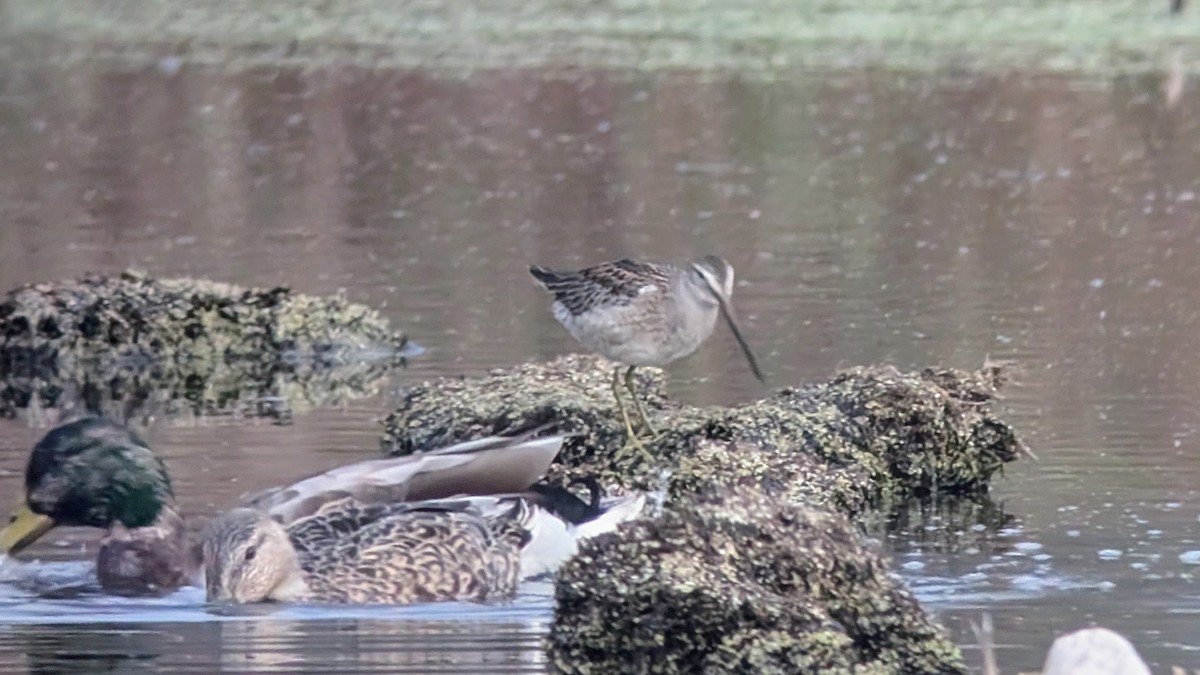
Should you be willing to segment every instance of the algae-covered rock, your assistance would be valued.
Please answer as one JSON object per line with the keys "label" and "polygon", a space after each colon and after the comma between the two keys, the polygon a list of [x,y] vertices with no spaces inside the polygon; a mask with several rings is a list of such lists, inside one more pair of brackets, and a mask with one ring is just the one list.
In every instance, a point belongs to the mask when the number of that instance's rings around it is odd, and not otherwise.
{"label": "algae-covered rock", "polygon": [[683,499],[717,484],[736,489],[760,490],[783,502],[828,507],[850,515],[857,515],[869,506],[869,496],[875,492],[866,471],[852,465],[835,466],[813,455],[795,452],[769,450],[745,442],[741,443],[704,439],[697,443],[694,451],[682,457],[667,481],[669,499]]}
{"label": "algae-covered rock", "polygon": [[621,673],[883,673],[908,674],[965,672],[958,649],[925,615],[911,594],[890,573],[884,558],[862,547],[858,533],[846,518],[824,509],[780,502],[759,491],[740,492],[707,490],[675,503],[656,519],[641,519],[583,544],[579,552],[557,575],[555,619],[547,642],[551,666],[559,672],[608,674]]}
{"label": "algae-covered rock", "polygon": [[990,414],[986,406],[999,382],[990,368],[974,373],[945,369],[905,374],[891,367],[857,368],[843,372],[830,381],[784,390],[753,404],[732,408],[702,408],[671,403],[663,393],[661,370],[639,368],[638,389],[661,436],[648,444],[652,461],[624,442],[624,432],[611,391],[612,363],[596,356],[572,355],[544,363],[526,364],[473,379],[445,378],[410,388],[385,422],[384,451],[403,455],[516,427],[556,422],[560,431],[571,434],[550,477],[555,480],[588,475],[613,488],[659,488],[667,468],[670,494],[675,499],[717,482],[742,485],[765,482],[776,483],[782,498],[799,501],[813,496],[850,514],[885,499],[932,493],[966,494],[984,491],[995,472],[1018,455],[1019,445],[1009,426]]}
{"label": "algae-covered rock", "polygon": [[0,302],[0,412],[12,416],[18,408],[81,405],[90,411],[110,413],[150,409],[159,414],[230,414],[282,416],[297,408],[363,395],[375,387],[390,368],[403,363],[407,340],[372,309],[340,297],[310,297],[282,287],[259,289],[195,279],[153,279],[133,271],[114,276],[88,276],[77,280],[29,285],[9,292]]}
{"label": "algae-covered rock", "polygon": [[[483,378],[445,378],[408,388],[402,395],[399,407],[385,419],[384,452],[393,455],[405,455],[495,433],[514,427],[524,428],[554,421],[561,433],[571,434],[558,460],[568,467],[588,467],[603,483],[622,484],[628,476],[647,472],[636,452],[622,450],[625,432],[612,395],[612,365],[599,357],[587,355],[569,355],[547,363],[528,363],[505,369],[496,369]],[[661,370],[641,369],[635,373],[641,400],[652,415],[666,404]]]}
{"label": "algae-covered rock", "polygon": [[585,673],[962,673],[960,655],[895,578],[881,557],[862,548],[858,534],[846,519],[909,497],[983,494],[992,476],[1022,448],[1007,424],[991,415],[987,405],[1002,382],[1001,372],[990,365],[974,373],[947,369],[905,373],[890,367],[851,368],[828,381],[783,390],[755,403],[733,408],[703,408],[672,403],[663,393],[661,370],[639,369],[638,388],[659,434],[649,445],[649,458],[627,443],[611,389],[613,364],[595,356],[573,356],[496,371],[480,378],[446,378],[411,387],[385,422],[384,450],[403,455],[503,430],[552,423],[570,436],[549,476],[553,482],[592,477],[609,489],[666,489],[666,512],[659,517],[640,520],[586,543],[558,575],[556,616],[548,647],[552,663],[559,671]]}
{"label": "algae-covered rock", "polygon": [[755,433],[752,440],[775,447],[787,447],[796,433],[804,439],[804,446],[838,465],[848,464],[869,469],[872,479],[887,490],[918,495],[933,493],[960,494],[985,490],[991,477],[1006,463],[1015,459],[1022,449],[1010,426],[992,415],[986,404],[993,398],[1001,382],[993,365],[974,372],[951,369],[926,369],[916,373],[904,373],[890,366],[857,367],[843,372],[829,382],[786,390],[777,398],[757,405],[767,407],[759,412],[766,420],[795,418],[795,422],[760,425],[770,434]]}

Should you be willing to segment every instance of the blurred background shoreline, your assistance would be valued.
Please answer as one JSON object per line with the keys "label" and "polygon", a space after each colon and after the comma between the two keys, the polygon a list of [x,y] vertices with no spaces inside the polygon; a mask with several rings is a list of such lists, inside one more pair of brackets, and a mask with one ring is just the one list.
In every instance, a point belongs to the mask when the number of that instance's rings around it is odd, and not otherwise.
{"label": "blurred background shoreline", "polygon": [[319,67],[336,63],[454,73],[525,68],[564,73],[576,68],[603,68],[611,72],[690,71],[733,71],[746,78],[784,78],[797,71],[877,64],[895,68],[1033,69],[1099,77],[1162,69],[1177,61],[1180,68],[1195,71],[1200,53],[1200,13],[1170,14],[1168,1],[1090,0],[991,2],[984,0],[825,0],[821,2],[709,0],[697,2],[558,0],[483,2],[392,2],[388,0],[323,0],[192,2],[173,0],[7,0],[0,8],[0,36],[29,39],[43,58],[66,63],[104,58],[133,63],[175,58],[236,69],[265,64]]}

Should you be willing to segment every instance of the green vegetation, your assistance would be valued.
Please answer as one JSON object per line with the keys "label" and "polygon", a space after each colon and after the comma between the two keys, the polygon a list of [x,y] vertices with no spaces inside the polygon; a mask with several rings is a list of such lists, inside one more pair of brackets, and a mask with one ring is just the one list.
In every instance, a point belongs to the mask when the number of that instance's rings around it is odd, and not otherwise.
{"label": "green vegetation", "polygon": [[[284,3],[247,0],[207,3],[154,0],[85,3],[42,0],[10,0],[0,12],[0,34],[31,37],[10,47],[70,61],[106,56],[137,60],[154,59],[166,54],[233,67],[283,63],[312,66],[349,62],[369,66],[419,67],[430,70],[464,72],[486,69],[591,67],[633,71],[665,69],[734,70],[753,76],[781,76],[799,69],[875,63],[915,67],[1032,67],[1093,73],[1158,68],[1175,57],[1187,68],[1200,53],[1200,7],[1172,15],[1167,0],[1021,0],[999,3],[986,0],[790,0],[671,2],[640,0],[574,0],[478,2],[394,2],[390,0],[293,0]],[[62,41],[78,48],[61,50]]]}

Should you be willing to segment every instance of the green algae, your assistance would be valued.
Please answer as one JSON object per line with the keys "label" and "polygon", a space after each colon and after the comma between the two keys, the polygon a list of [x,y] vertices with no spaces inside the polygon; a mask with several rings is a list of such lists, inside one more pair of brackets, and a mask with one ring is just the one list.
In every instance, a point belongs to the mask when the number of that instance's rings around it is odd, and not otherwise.
{"label": "green algae", "polygon": [[80,63],[102,57],[145,63],[167,53],[191,62],[216,63],[235,68],[287,64],[311,68],[350,63],[367,67],[421,68],[430,71],[467,73],[485,70],[602,68],[617,71],[736,71],[748,76],[781,77],[806,69],[880,64],[912,68],[1014,68],[1106,73],[1159,69],[1174,52],[1184,67],[1193,70],[1200,61],[1200,13],[1189,11],[1171,16],[1166,0],[1083,0],[987,2],[983,0],[917,0],[901,3],[884,0],[794,2],[787,0],[683,2],[554,0],[538,2],[397,3],[386,0],[293,0],[285,4],[238,0],[219,3],[143,0],[79,3],[66,0],[10,0],[3,6],[0,36],[25,39],[21,51],[52,45],[45,56]]}
{"label": "green algae", "polygon": [[13,415],[20,408],[57,407],[80,401],[86,410],[127,417],[133,414],[270,416],[282,419],[298,410],[366,395],[379,386],[390,369],[403,363],[408,340],[373,310],[340,297],[310,297],[281,287],[258,289],[196,279],[156,279],[131,271],[115,276],[93,276],[57,283],[32,284],[11,291],[0,300],[0,414]]}

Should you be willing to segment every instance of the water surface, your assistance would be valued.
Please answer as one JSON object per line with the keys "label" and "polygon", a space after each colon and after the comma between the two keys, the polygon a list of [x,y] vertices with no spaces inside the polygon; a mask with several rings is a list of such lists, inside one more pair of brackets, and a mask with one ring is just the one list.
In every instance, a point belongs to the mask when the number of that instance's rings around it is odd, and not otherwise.
{"label": "water surface", "polygon": [[[169,62],[146,68],[85,63],[69,69],[27,61],[0,67],[0,288],[134,265],[158,276],[193,275],[252,285],[285,284],[307,293],[345,292],[378,308],[429,350],[373,396],[298,416],[291,425],[160,419],[147,434],[168,463],[185,510],[196,526],[243,493],[378,453],[379,424],[399,387],[431,377],[468,374],[578,349],[547,311],[547,298],[526,274],[527,264],[578,265],[628,255],[674,260],[717,251],[739,271],[735,301],[773,387],[827,377],[841,367],[871,363],[976,367],[989,358],[1015,361],[1014,382],[999,405],[1042,462],[1019,462],[997,481],[991,510],[932,505],[882,540],[895,554],[895,568],[966,647],[973,642],[966,622],[985,610],[994,614],[1004,670],[1036,669],[1055,633],[1098,622],[1127,634],[1155,666],[1200,664],[1200,476],[1199,345],[1200,125],[1194,87],[1168,108],[1159,75],[1123,78],[1104,83],[1036,72],[1002,75],[857,69],[800,73],[773,84],[676,72],[632,77],[583,69],[568,77],[503,70],[461,78],[382,69],[261,67],[244,72]],[[10,588],[0,595],[0,666],[8,672],[248,671],[380,672],[540,672],[539,641],[551,616],[550,590],[540,585],[509,605],[373,610],[298,608],[220,616],[205,609],[194,589],[152,602],[86,597],[41,599]],[[684,402],[737,404],[769,393],[748,372],[731,336],[720,332],[693,358],[669,368],[671,392]],[[19,419],[0,422],[0,494],[15,500],[28,447],[44,432]],[[30,554],[48,560],[88,559],[94,534],[62,530]]]}

